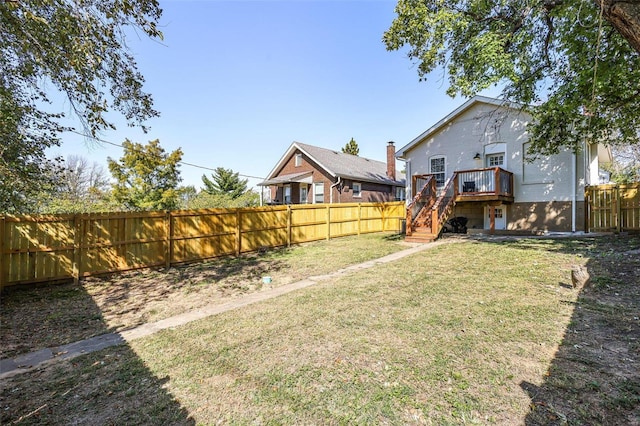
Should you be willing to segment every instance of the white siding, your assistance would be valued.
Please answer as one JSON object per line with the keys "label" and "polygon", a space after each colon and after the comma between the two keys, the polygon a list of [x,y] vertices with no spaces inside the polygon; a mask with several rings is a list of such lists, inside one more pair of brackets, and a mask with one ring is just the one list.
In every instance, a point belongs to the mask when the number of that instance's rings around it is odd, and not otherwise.
{"label": "white siding", "polygon": [[[514,182],[515,202],[558,201],[570,201],[572,197],[572,174],[575,162],[577,176],[584,176],[584,158],[580,152],[575,160],[573,154],[567,151],[550,157],[538,158],[534,163],[525,163],[523,152],[526,147],[527,137],[525,129],[530,116],[526,113],[489,104],[477,102],[464,111],[406,152],[403,156],[410,162],[410,171],[412,175],[429,173],[429,160],[434,156],[445,156],[446,160],[447,179],[456,171],[486,167],[485,154],[505,151],[505,169],[514,174]],[[582,200],[584,192],[584,179],[578,179],[576,186],[577,200]],[[477,152],[482,156],[480,160],[473,159]]]}

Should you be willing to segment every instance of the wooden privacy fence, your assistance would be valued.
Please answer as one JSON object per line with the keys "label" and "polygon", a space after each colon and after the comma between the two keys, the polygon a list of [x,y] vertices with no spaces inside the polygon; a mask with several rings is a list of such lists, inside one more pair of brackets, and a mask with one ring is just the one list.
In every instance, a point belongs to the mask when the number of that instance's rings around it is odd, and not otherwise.
{"label": "wooden privacy fence", "polygon": [[585,229],[591,232],[633,232],[640,231],[640,183],[624,184],[617,185],[613,184],[592,186],[585,187],[585,202],[587,206],[585,218]]}
{"label": "wooden privacy fence", "polygon": [[400,231],[405,214],[404,202],[295,205],[251,208],[178,211],[39,216],[0,216],[0,288],[17,284],[81,278],[92,275],[142,268],[172,265],[229,255],[236,255],[261,249],[345,236],[386,231]]}

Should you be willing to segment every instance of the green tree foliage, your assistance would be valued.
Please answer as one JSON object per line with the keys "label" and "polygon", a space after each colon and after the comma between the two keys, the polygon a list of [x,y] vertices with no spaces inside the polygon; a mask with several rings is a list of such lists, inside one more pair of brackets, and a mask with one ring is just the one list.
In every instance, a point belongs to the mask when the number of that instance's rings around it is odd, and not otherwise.
{"label": "green tree foliage", "polygon": [[408,57],[417,64],[420,78],[425,80],[429,73],[439,68],[448,75],[449,83],[448,93],[452,96],[459,94],[469,97],[494,85],[502,85],[504,99],[528,106],[535,119],[529,128],[533,152],[548,154],[556,153],[563,145],[578,151],[586,139],[625,145],[640,143],[640,56],[610,23],[600,15],[597,2],[536,0],[509,0],[497,1],[475,0],[399,0],[396,9],[397,16],[383,38],[388,50],[398,50],[408,45]]}
{"label": "green tree foliage", "polygon": [[248,179],[241,180],[238,172],[234,173],[232,169],[226,169],[218,166],[212,174],[212,179],[207,178],[205,174],[201,177],[204,185],[203,191],[212,195],[227,195],[234,199],[235,199],[247,192],[247,187]]}
{"label": "green tree foliage", "polygon": [[258,193],[252,190],[248,190],[238,197],[234,198],[229,194],[211,194],[203,190],[198,193],[195,197],[188,200],[186,206],[189,209],[225,208],[254,207],[259,205],[260,201],[260,197]]}
{"label": "green tree foliage", "polygon": [[124,155],[118,162],[108,157],[108,167],[115,181],[112,190],[112,195],[117,202],[122,204],[125,208],[133,210],[171,210],[180,207],[180,193],[178,186],[181,181],[179,166],[182,156],[182,152],[179,148],[168,155],[160,145],[158,140],[150,141],[147,146],[127,140],[123,143]]}
{"label": "green tree foliage", "polygon": [[353,137],[352,137],[350,141],[342,148],[342,152],[345,153],[353,155],[358,156],[359,152],[359,148],[357,142],[355,141]]}
{"label": "green tree foliage", "polygon": [[80,120],[84,131],[96,136],[101,130],[115,128],[107,119],[107,113],[112,110],[121,113],[131,125],[141,125],[145,120],[158,114],[153,108],[151,96],[141,90],[144,81],[126,45],[126,27],[132,27],[156,39],[163,37],[155,25],[162,13],[156,0],[112,0],[90,1],[5,0],[0,2],[0,141],[0,211],[18,212],[30,210],[30,196],[55,181],[56,163],[46,159],[45,150],[60,143],[59,133],[70,128],[62,124],[63,115],[51,101],[51,93],[59,92],[66,98],[65,107],[70,108]]}

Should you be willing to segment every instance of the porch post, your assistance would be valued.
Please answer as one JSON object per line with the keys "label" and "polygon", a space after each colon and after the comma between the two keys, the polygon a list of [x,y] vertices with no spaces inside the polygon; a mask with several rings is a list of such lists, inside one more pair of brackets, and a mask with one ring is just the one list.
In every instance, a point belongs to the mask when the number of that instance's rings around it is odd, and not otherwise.
{"label": "porch post", "polygon": [[495,232],[495,206],[491,205],[489,205],[490,223],[490,234],[494,234]]}
{"label": "porch post", "polygon": [[453,182],[454,188],[454,199],[457,199],[459,195],[460,191],[459,190],[459,177],[457,173],[455,173],[454,176],[454,184]]}
{"label": "porch post", "polygon": [[439,224],[438,209],[434,208],[432,211],[431,229],[431,233],[435,235],[438,235],[439,231]]}

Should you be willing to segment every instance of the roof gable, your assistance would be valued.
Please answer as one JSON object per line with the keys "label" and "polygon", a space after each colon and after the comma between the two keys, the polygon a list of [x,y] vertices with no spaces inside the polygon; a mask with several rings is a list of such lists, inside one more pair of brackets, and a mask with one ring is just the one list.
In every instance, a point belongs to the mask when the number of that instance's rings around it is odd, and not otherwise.
{"label": "roof gable", "polygon": [[273,179],[297,150],[301,151],[305,155],[331,176],[378,183],[402,185],[404,183],[396,177],[397,180],[388,179],[387,173],[387,164],[381,161],[373,160],[329,149],[319,147],[298,142],[293,142],[279,161],[269,174],[267,180]]}
{"label": "roof gable", "polygon": [[494,98],[482,96],[475,96],[464,103],[414,139],[410,142],[396,151],[396,158],[403,158],[406,153],[414,148],[428,138],[437,133],[446,126],[468,110],[478,104],[485,104],[494,106],[497,108],[507,108],[515,110],[523,109],[521,104],[520,104]]}

